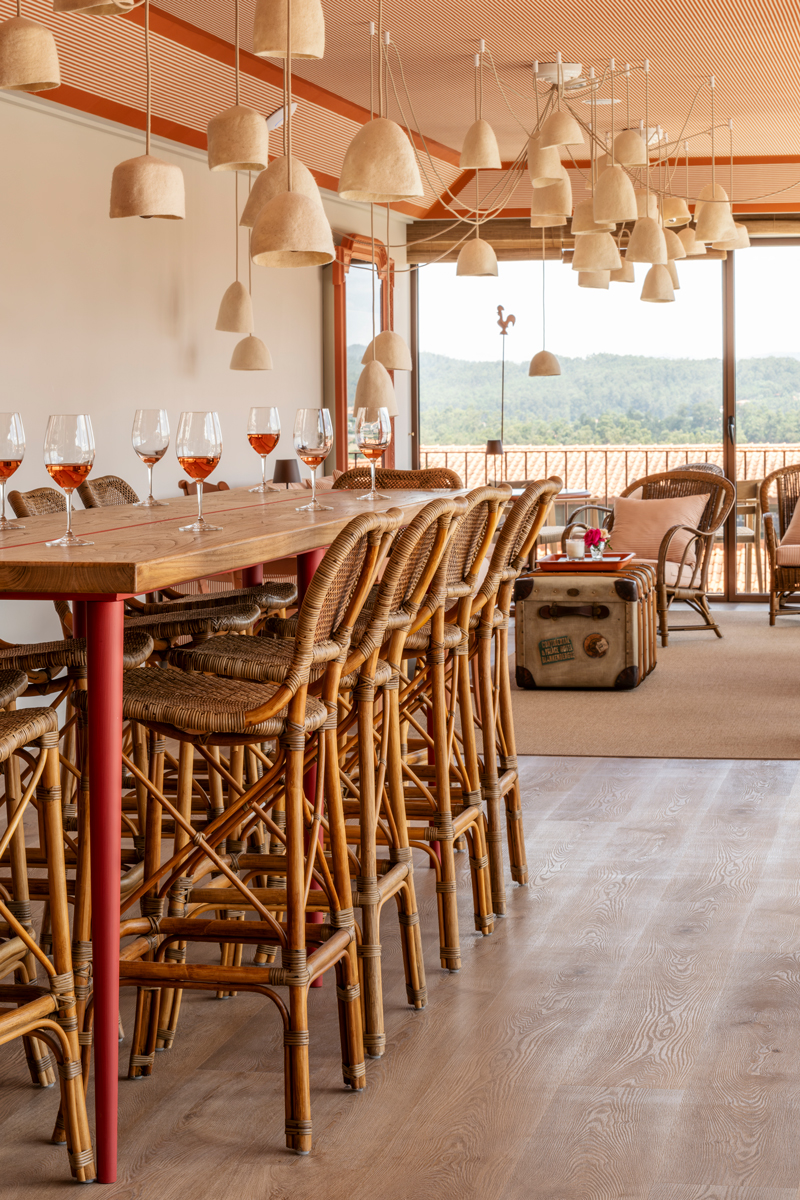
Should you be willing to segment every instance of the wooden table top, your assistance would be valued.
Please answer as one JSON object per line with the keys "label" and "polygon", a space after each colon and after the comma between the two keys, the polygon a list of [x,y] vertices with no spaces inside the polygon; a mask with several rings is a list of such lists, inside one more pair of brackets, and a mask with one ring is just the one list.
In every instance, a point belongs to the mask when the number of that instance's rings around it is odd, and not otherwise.
{"label": "wooden table top", "polygon": [[0,593],[84,595],[136,595],[207,575],[220,573],[327,546],[356,514],[399,508],[410,521],[430,499],[446,493],[414,490],[391,491],[391,498],[368,505],[356,498],[363,493],[346,490],[320,493],[319,500],[332,506],[332,512],[296,512],[298,506],[310,502],[311,490],[289,490],[258,496],[243,488],[204,494],[204,515],[209,522],[221,526],[220,531],[201,534],[181,533],[177,527],[196,519],[197,497],[170,498],[169,507],[153,509],[125,506],[80,510],[73,513],[73,532],[94,542],[91,547],[46,547],[46,541],[62,536],[66,523],[65,513],[22,519],[23,531],[0,531]]}

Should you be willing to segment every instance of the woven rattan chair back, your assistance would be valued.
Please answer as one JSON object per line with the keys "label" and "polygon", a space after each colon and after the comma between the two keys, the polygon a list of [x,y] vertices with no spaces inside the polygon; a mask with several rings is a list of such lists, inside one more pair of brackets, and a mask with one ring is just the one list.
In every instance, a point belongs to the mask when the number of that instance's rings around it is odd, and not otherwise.
{"label": "woven rattan chair back", "polygon": [[521,496],[517,497],[507,514],[493,551],[487,573],[478,592],[478,596],[488,600],[495,596],[501,584],[517,577],[526,563],[531,549],[546,519],[549,508],[554,498],[562,490],[563,482],[559,477],[530,482]]}
{"label": "woven rattan chair back", "polygon": [[708,500],[697,526],[703,532],[713,532],[721,526],[735,502],[736,494],[734,485],[724,478],[706,470],[684,470],[671,471],[644,477],[633,482],[619,494],[624,498],[641,488],[642,500],[674,498],[685,496],[708,494]]}
{"label": "woven rattan chair back", "polygon": [[[380,468],[376,469],[376,485],[379,489],[450,490],[458,490],[464,486],[459,476],[453,471],[445,467],[436,467],[414,470],[399,470]],[[333,484],[333,490],[348,490],[369,489],[371,482],[370,468],[366,466],[359,466],[343,473]]]}
{"label": "woven rattan chair back", "polygon": [[88,479],[77,488],[78,493],[85,508],[93,508],[135,504],[139,502],[139,497],[126,481],[119,477],[112,475],[107,475],[93,479]]}
{"label": "woven rattan chair back", "polygon": [[[196,495],[199,481],[182,479],[178,481],[178,486],[186,497]],[[207,481],[202,481],[203,493],[218,491],[223,491],[230,490],[230,485],[224,481],[220,481],[217,483],[211,483]]]}
{"label": "woven rattan chair back", "polygon": [[497,487],[483,486],[472,490],[465,498],[467,505],[464,515],[459,518],[432,585],[432,592],[453,599],[466,597],[473,593],[479,569],[497,525],[502,507],[511,498],[511,489],[506,486]]}
{"label": "woven rattan chair back", "polygon": [[66,512],[66,499],[62,493],[52,488],[43,487],[23,493],[13,490],[8,493],[7,498],[12,509],[17,517],[30,517]]}
{"label": "woven rattan chair back", "polygon": [[770,510],[770,493],[774,487],[777,493],[777,507],[779,531],[779,540],[784,536],[789,525],[800,497],[800,464],[789,466],[784,466],[774,471],[763,480],[760,487],[760,504],[761,512],[767,514]]}

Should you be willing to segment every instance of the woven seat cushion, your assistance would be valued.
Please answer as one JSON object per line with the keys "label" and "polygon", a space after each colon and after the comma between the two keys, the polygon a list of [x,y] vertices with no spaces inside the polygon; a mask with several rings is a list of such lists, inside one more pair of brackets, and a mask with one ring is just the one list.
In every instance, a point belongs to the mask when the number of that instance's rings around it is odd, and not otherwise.
{"label": "woven seat cushion", "polygon": [[[382,687],[390,682],[393,674],[392,668],[388,662],[382,659],[378,659],[375,675],[374,683],[376,687]],[[340,682],[340,690],[348,691],[355,687],[357,683],[361,668],[357,668],[346,675],[343,675]]]}
{"label": "woven seat cushion", "polygon": [[[82,638],[67,638],[49,642],[0,647],[0,668],[15,668],[26,671],[60,670],[64,668],[81,668],[86,666],[86,640]],[[146,631],[126,631],[123,640],[123,665],[127,668],[138,667],[148,660],[154,649],[152,639]]]}
{"label": "woven seat cushion", "polygon": [[151,637],[162,640],[174,637],[231,632],[243,632],[250,628],[260,615],[259,607],[254,602],[230,606],[206,607],[162,614],[152,613],[126,619],[126,629],[137,629],[146,631]]}
{"label": "woven seat cushion", "polygon": [[58,719],[54,709],[46,708],[28,708],[0,715],[0,761],[5,761],[14,751],[31,743],[46,733],[58,733]]}
{"label": "woven seat cushion", "polygon": [[11,703],[25,691],[28,685],[28,678],[26,673],[17,669],[0,670],[0,707],[4,708]]}
{"label": "woven seat cushion", "polygon": [[[691,583],[694,568],[686,563],[679,575],[680,564],[666,560],[664,568],[664,580],[667,586],[675,586],[688,587]],[[652,567],[657,571],[658,565],[658,560],[638,557],[630,564],[641,563]]]}
{"label": "woven seat cushion", "polygon": [[[123,676],[123,719],[144,722],[150,721],[200,735],[239,734],[255,738],[281,736],[289,710],[285,709],[272,718],[251,726],[246,722],[244,714],[265,704],[275,693],[277,686],[270,684],[255,684],[234,680],[201,676],[173,670],[148,669],[125,672]],[[327,711],[323,703],[308,696],[305,713],[305,732],[313,732],[325,722]],[[72,703],[81,710],[86,710],[88,693],[76,692]]]}
{"label": "woven seat cushion", "polygon": [[[422,651],[429,649],[431,634],[431,624],[429,621],[417,631],[408,636],[404,649]],[[457,624],[445,622],[443,642],[446,649],[453,649],[459,646],[462,639],[462,630]]]}
{"label": "woven seat cushion", "polygon": [[[295,644],[293,639],[251,637],[221,636],[195,648],[181,647],[172,650],[170,661],[182,670],[213,673],[227,678],[258,682],[283,682],[293,662]],[[312,665],[316,667],[337,659],[341,648],[333,641],[326,641],[313,646]]]}
{"label": "woven seat cushion", "polygon": [[145,604],[143,608],[136,610],[137,614],[168,614],[195,609],[201,609],[250,603],[256,604],[262,613],[296,603],[298,594],[296,583],[290,581],[276,582],[265,581],[260,585],[238,589],[230,589],[212,594],[191,595],[181,599],[175,599],[157,603]]}

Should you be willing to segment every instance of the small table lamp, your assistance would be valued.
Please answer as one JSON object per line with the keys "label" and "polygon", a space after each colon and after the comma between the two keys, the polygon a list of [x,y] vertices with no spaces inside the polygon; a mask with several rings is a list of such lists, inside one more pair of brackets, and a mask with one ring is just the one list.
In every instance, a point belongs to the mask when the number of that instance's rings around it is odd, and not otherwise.
{"label": "small table lamp", "polygon": [[[489,439],[486,444],[486,449],[485,451],[487,458],[492,455],[495,459],[495,478],[494,483],[498,483],[497,476],[497,464],[496,460],[498,455],[502,458],[504,453],[502,440],[498,439]],[[488,468],[487,470],[487,478],[488,476]]]}
{"label": "small table lamp", "polygon": [[287,491],[289,483],[297,483],[301,482],[298,464],[295,459],[281,459],[275,461],[273,465],[273,484],[286,484]]}

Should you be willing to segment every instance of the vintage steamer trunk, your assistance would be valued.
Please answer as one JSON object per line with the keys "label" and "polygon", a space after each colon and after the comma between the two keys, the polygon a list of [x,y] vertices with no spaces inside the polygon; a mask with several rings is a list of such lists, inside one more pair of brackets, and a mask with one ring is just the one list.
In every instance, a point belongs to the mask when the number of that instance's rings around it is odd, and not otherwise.
{"label": "vintage steamer trunk", "polygon": [[657,619],[655,569],[642,563],[611,573],[586,572],[571,574],[538,572],[518,580],[515,586],[516,656],[516,682],[520,688],[605,688],[628,689],[637,687],[656,666]]}

